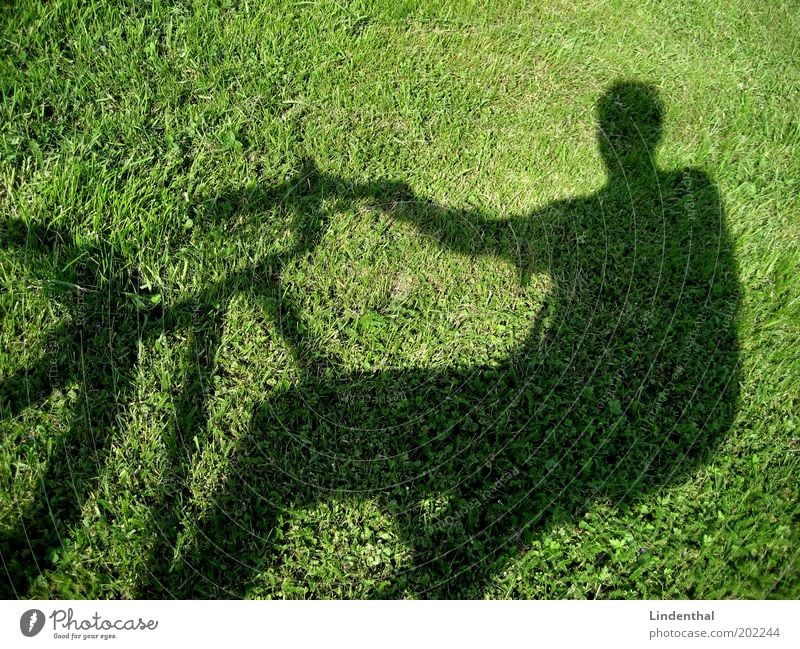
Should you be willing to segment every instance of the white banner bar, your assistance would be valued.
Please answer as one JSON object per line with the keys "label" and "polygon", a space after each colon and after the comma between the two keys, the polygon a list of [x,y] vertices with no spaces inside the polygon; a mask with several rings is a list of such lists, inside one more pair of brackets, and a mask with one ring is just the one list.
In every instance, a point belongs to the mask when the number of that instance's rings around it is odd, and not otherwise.
{"label": "white banner bar", "polygon": [[308,647],[346,646],[351,647],[557,647],[567,642],[586,647],[606,646],[626,648],[687,646],[704,647],[800,647],[800,601],[544,601],[434,602],[405,601],[376,602],[298,601],[0,601],[0,647],[98,646],[150,648],[215,644],[227,646]]}

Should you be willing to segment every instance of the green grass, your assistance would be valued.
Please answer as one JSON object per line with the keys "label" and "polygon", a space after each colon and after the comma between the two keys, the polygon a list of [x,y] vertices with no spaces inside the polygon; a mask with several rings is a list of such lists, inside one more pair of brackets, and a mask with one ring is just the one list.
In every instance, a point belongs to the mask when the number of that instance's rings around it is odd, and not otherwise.
{"label": "green grass", "polygon": [[0,6],[0,594],[11,597],[247,597],[798,598],[800,536],[800,127],[800,13],[791,2],[651,2],[365,2],[92,2],[19,0]]}

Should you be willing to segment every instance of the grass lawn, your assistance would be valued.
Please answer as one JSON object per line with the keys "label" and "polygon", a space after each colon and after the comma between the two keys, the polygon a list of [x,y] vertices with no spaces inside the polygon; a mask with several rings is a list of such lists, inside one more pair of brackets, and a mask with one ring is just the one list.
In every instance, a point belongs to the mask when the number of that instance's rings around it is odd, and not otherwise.
{"label": "grass lawn", "polygon": [[800,11],[794,3],[733,0],[645,2],[242,1],[16,0],[0,10],[0,597],[146,597],[800,598],[800,50]]}

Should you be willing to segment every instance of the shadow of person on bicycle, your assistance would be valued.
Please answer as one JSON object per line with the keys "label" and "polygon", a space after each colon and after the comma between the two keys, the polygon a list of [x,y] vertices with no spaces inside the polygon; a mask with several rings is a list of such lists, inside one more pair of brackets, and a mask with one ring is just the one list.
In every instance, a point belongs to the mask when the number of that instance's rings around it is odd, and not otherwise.
{"label": "shadow of person on bicycle", "polygon": [[[498,220],[477,210],[450,209],[418,198],[402,183],[349,184],[350,195],[385,202],[395,219],[409,222],[454,255],[492,255],[517,265],[521,283],[538,274],[549,276],[552,289],[524,343],[501,365],[478,358],[467,368],[350,370],[319,357],[293,386],[266,395],[229,465],[228,477],[209,508],[196,516],[193,540],[178,553],[153,557],[152,580],[142,585],[142,593],[190,597],[228,597],[270,593],[258,579],[283,561],[280,538],[299,509],[344,497],[370,501],[393,517],[410,558],[369,592],[367,596],[481,597],[491,579],[551,525],[576,522],[600,500],[624,508],[680,481],[711,456],[732,425],[738,401],[738,275],[719,193],[707,175],[698,169],[660,170],[654,160],[662,129],[663,107],[655,89],[640,82],[621,82],[609,88],[597,103],[598,143],[607,173],[606,183],[593,195],[556,202],[526,214]],[[297,350],[309,349],[298,298],[284,288],[277,308],[284,338]],[[433,498],[442,505],[433,513],[422,505]],[[307,595],[316,595],[309,572]],[[298,363],[312,355],[301,351]]]}

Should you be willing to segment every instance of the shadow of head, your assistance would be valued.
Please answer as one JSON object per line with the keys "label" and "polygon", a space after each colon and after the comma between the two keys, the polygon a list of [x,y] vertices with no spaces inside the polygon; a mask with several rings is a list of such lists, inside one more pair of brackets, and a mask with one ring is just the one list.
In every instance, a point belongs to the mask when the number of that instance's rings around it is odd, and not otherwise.
{"label": "shadow of head", "polygon": [[664,113],[664,107],[657,90],[654,86],[639,82],[626,81],[616,83],[609,88],[597,102],[597,140],[601,156],[610,176],[642,165],[649,166],[662,137],[662,125]]}

